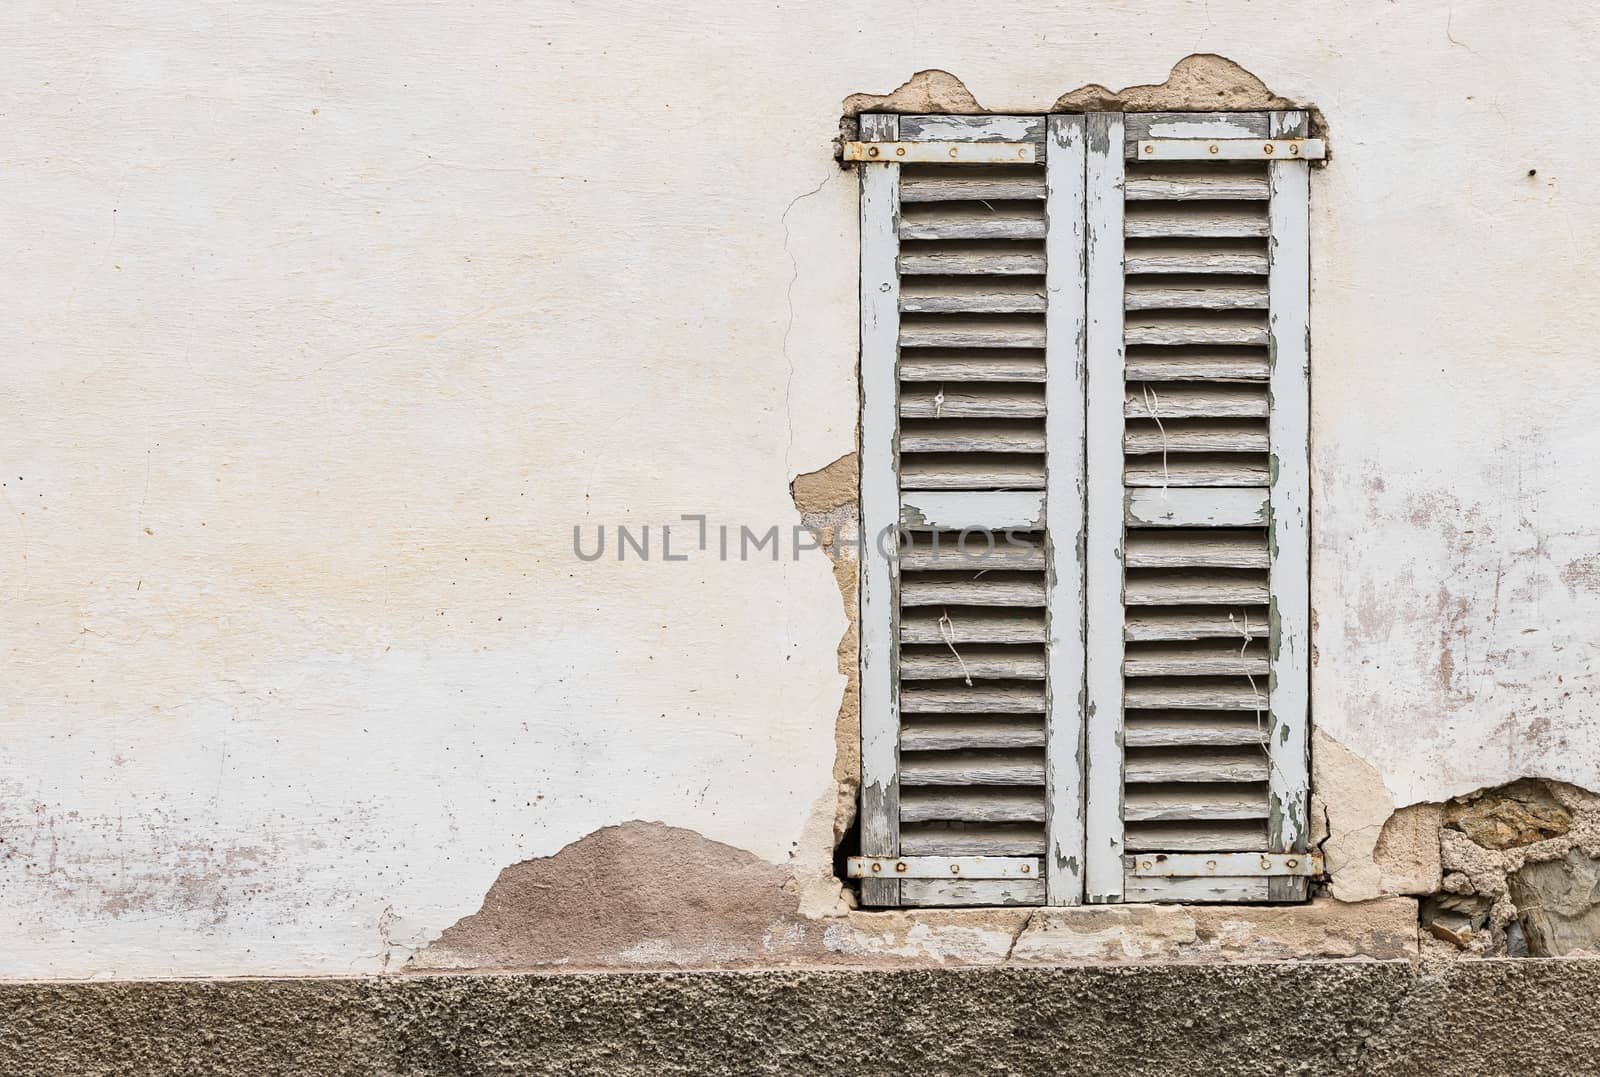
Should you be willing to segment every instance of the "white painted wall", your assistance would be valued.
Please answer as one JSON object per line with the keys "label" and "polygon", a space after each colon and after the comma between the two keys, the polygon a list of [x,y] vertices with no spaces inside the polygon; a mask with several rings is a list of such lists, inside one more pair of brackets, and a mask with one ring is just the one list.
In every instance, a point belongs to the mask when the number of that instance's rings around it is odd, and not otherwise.
{"label": "white painted wall", "polygon": [[0,10],[1,403],[0,975],[68,976],[377,971],[474,909],[499,870],[615,821],[659,818],[778,861],[827,853],[801,831],[829,802],[842,611],[826,563],[577,563],[572,525],[660,523],[687,511],[757,527],[796,522],[786,482],[851,450],[855,403],[854,181],[829,158],[841,98],[938,66],[960,75],[989,108],[1039,111],[1078,84],[1158,82],[1185,53],[1219,51],[1329,116],[1336,161],[1314,177],[1317,721],[1382,772],[1400,804],[1535,772],[1600,787],[1600,734],[1591,702],[1599,590],[1594,251],[1600,247],[1600,184],[1574,114],[1600,61],[1600,16],[1576,5],[1177,2],[1008,4],[980,23],[967,3],[734,5],[296,2],[64,4],[22,0]]}

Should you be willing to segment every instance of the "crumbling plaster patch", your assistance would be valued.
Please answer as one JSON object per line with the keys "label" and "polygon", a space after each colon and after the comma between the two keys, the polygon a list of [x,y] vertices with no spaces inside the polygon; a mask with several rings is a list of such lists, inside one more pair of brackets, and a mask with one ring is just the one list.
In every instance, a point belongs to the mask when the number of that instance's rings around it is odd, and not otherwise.
{"label": "crumbling plaster patch", "polygon": [[1342,901],[1360,902],[1387,895],[1433,893],[1438,889],[1441,872],[1439,848],[1440,806],[1424,804],[1398,808],[1380,773],[1314,724],[1312,736],[1312,841],[1323,851],[1331,895]]}
{"label": "crumbling plaster patch", "polygon": [[[1243,111],[1303,108],[1311,113],[1313,135],[1326,138],[1327,123],[1313,104],[1291,100],[1272,91],[1261,79],[1233,61],[1217,54],[1195,53],[1178,60],[1163,83],[1134,85],[1115,92],[1097,83],[1086,84],[1059,96],[1049,110],[1058,112]],[[894,90],[883,94],[857,93],[844,98],[842,109],[846,123],[865,112],[939,113],[962,115],[1006,110],[983,107],[957,76],[943,70],[921,70]]]}

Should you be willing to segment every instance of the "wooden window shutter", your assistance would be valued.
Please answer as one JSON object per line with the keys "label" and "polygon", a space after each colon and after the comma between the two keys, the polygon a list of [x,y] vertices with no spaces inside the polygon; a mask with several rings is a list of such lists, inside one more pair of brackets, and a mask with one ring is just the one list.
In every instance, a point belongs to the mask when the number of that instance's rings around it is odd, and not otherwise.
{"label": "wooden window shutter", "polygon": [[1084,116],[863,116],[854,160],[861,160],[861,572],[862,856],[851,862],[866,906],[1072,904],[1082,898],[1081,701],[1084,663],[1081,537],[1083,522]]}
{"label": "wooden window shutter", "polygon": [[1273,901],[1302,899],[1307,894],[1309,611],[1308,472],[1308,176],[1303,112],[1246,114],[1095,114],[1088,117],[1087,536],[1087,901]]}

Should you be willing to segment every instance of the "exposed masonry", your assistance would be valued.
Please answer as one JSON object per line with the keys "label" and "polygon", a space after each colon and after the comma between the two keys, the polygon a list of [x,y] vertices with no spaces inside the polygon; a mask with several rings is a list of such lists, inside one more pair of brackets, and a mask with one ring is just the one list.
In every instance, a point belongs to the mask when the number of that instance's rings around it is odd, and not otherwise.
{"label": "exposed masonry", "polygon": [[[477,913],[458,922],[408,962],[405,971],[662,968],[915,963],[949,965],[1258,961],[1573,953],[1600,948],[1600,795],[1533,778],[1436,804],[1396,805],[1379,772],[1328,736],[1313,729],[1313,840],[1323,852],[1329,872],[1309,905],[1272,907],[1145,905],[859,911],[852,892],[829,872],[827,855],[799,855],[783,866],[662,822],[633,821],[595,831],[549,857],[521,862],[503,870]],[[819,800],[809,836],[837,847],[848,841],[856,817],[860,762],[855,560],[836,541],[857,526],[857,455],[852,452],[790,483],[795,510],[829,557],[848,624],[837,649],[837,670],[846,678],[835,720],[836,753],[832,791]],[[1166,82],[1111,91],[1094,83],[1063,94],[1052,107],[1058,111],[1309,110],[1315,137],[1326,137],[1327,124],[1314,107],[1279,96],[1238,65],[1217,55],[1190,55],[1175,65]],[[987,111],[954,75],[932,69],[918,73],[889,94],[853,94],[843,102],[842,136],[854,137],[855,116],[867,111],[973,114]]]}

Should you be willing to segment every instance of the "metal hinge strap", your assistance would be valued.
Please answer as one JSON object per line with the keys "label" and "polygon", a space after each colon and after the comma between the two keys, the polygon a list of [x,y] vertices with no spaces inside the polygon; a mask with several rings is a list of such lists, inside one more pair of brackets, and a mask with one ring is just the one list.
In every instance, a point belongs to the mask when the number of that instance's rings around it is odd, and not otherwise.
{"label": "metal hinge strap", "polygon": [[853,878],[951,879],[1020,879],[1043,878],[1042,860],[1034,858],[970,856],[962,857],[924,857],[851,857],[848,861],[848,877]]}
{"label": "metal hinge strap", "polygon": [[1032,143],[953,141],[887,142],[854,142],[844,142],[842,158],[845,162],[880,163],[1007,164],[1036,164],[1036,146]]}
{"label": "metal hinge strap", "polygon": [[1200,160],[1317,160],[1325,157],[1325,143],[1319,139],[1148,139],[1137,142],[1136,159],[1141,161]]}
{"label": "metal hinge strap", "polygon": [[1317,876],[1323,873],[1322,854],[1315,852],[1297,853],[1233,852],[1229,853],[1148,853],[1124,858],[1127,872],[1132,877],[1236,877]]}

